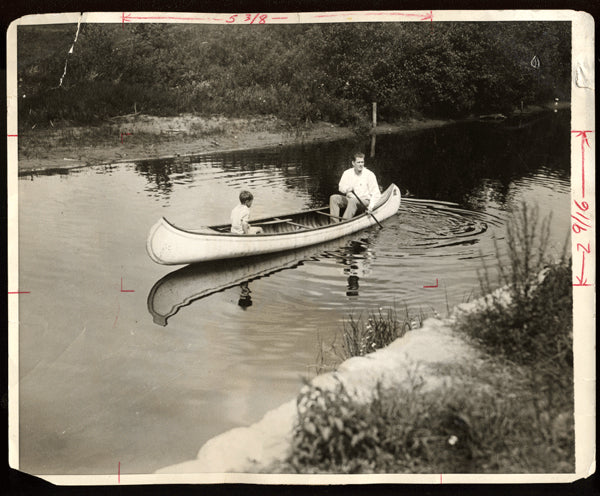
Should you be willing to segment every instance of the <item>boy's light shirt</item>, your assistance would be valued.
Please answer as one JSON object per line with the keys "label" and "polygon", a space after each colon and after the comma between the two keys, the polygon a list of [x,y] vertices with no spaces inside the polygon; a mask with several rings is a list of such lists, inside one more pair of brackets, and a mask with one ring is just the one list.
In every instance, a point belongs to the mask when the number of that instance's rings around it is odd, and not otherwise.
{"label": "boy's light shirt", "polygon": [[247,206],[243,204],[239,204],[232,210],[231,215],[231,232],[237,234],[244,234],[243,223],[248,224],[249,220],[249,216],[250,210]]}

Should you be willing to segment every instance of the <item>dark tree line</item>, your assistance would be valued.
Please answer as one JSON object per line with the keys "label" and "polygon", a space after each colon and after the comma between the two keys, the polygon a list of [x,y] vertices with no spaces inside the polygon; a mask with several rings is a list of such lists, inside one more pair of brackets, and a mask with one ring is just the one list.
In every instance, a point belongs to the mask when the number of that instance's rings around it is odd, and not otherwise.
{"label": "dark tree line", "polygon": [[[75,34],[75,25],[43,26],[21,26],[18,30],[19,89],[20,93],[19,118],[21,126],[47,125],[50,120],[90,124],[135,110],[153,115],[174,115],[185,112],[234,116],[273,114],[295,126],[320,119],[345,125],[358,125],[369,120],[371,102],[377,102],[381,118],[390,121],[410,117],[455,118],[477,113],[507,112],[523,104],[543,103],[555,98],[570,98],[571,25],[567,22],[446,23],[372,23],[227,26],[156,24],[83,24],[72,54],[67,55]],[[59,88],[66,60],[67,72]]]}

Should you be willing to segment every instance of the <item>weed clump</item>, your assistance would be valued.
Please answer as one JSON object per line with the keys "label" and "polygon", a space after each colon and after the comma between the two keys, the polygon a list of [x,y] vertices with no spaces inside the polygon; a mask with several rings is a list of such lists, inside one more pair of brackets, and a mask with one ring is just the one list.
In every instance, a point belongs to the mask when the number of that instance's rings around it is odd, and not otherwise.
{"label": "weed clump", "polygon": [[402,320],[399,319],[394,309],[389,309],[385,311],[381,308],[376,311],[371,312],[365,322],[361,317],[356,318],[351,314],[348,321],[344,322],[342,337],[341,357],[345,359],[356,356],[363,356],[376,350],[388,346],[396,339],[403,336],[410,327],[406,319]]}
{"label": "weed clump", "polygon": [[380,308],[375,311],[371,311],[365,319],[361,313],[357,316],[350,314],[347,320],[343,322],[343,327],[335,334],[332,342],[327,346],[320,340],[318,345],[317,362],[315,366],[316,372],[318,374],[335,369],[340,363],[349,358],[366,355],[389,345],[398,338],[404,336],[409,330],[419,328],[426,315],[421,310],[418,316],[411,315],[407,307],[404,315],[399,315],[394,306],[387,309]]}

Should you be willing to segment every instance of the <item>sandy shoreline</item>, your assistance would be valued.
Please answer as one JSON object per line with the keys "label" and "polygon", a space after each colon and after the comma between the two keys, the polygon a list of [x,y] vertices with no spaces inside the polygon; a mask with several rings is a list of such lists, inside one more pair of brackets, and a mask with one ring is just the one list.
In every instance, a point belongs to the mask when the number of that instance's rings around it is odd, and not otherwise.
{"label": "sandy shoreline", "polygon": [[[273,118],[232,119],[220,117],[203,118],[190,115],[175,117],[157,117],[138,115],[121,118],[115,122],[95,127],[64,127],[29,131],[19,136],[19,174],[56,169],[67,169],[100,164],[108,164],[183,156],[196,156],[211,153],[337,140],[353,138],[355,134],[352,129],[323,122],[313,124],[299,132],[292,131],[283,123]],[[451,122],[439,120],[412,120],[404,123],[391,125],[383,124],[377,127],[377,135],[442,126]]]}
{"label": "sandy shoreline", "polygon": [[[115,118],[110,122],[88,127],[64,126],[22,131],[18,138],[18,170],[20,174],[25,174],[56,169],[67,169],[94,165],[188,156],[239,150],[348,139],[357,136],[352,129],[323,122],[314,123],[299,131],[291,129],[288,125],[272,116],[264,116],[248,118],[229,118],[218,116],[206,118],[188,114],[175,117],[159,117],[138,114]],[[375,130],[377,135],[411,131],[447,125],[457,121],[426,119],[412,119],[393,124],[380,123]],[[541,107],[528,107],[526,114],[535,113],[553,108],[568,108],[570,102],[561,102],[558,106],[551,104]]]}

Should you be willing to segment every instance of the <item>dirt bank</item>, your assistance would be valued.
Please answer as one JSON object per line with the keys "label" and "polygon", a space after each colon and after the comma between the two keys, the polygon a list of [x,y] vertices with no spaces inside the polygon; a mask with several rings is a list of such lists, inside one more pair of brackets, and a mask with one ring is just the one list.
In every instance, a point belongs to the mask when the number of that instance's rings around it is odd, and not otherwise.
{"label": "dirt bank", "polygon": [[[235,150],[343,139],[355,136],[354,130],[323,122],[312,124],[301,130],[294,130],[274,117],[236,118],[227,118],[219,116],[204,118],[192,115],[183,115],[176,117],[157,117],[139,114],[115,119],[110,123],[86,127],[64,126],[40,130],[33,129],[19,134],[19,172],[27,172],[59,168],[69,168],[106,163],[113,163],[147,159],[194,155]],[[410,120],[398,125],[382,124],[377,129],[377,133],[389,133],[444,125],[449,121],[427,120]]]}
{"label": "dirt bank", "polygon": [[[67,123],[44,129],[35,128],[22,131],[18,136],[19,158],[18,168],[21,173],[52,169],[63,169],[91,165],[180,156],[200,155],[209,153],[352,138],[356,133],[350,128],[342,127],[325,122],[313,123],[299,130],[272,116],[261,116],[249,118],[229,118],[221,116],[204,117],[188,114],[172,117],[160,117],[137,114],[113,118],[110,122],[95,126],[71,126]],[[385,134],[443,126],[455,121],[428,119],[409,119],[395,124],[381,123],[376,127],[376,134]],[[551,103],[544,106],[531,106],[524,109],[524,114],[535,113],[550,109],[568,108],[569,102]],[[494,120],[506,118],[498,114],[493,114]],[[469,120],[479,119],[473,116]]]}

